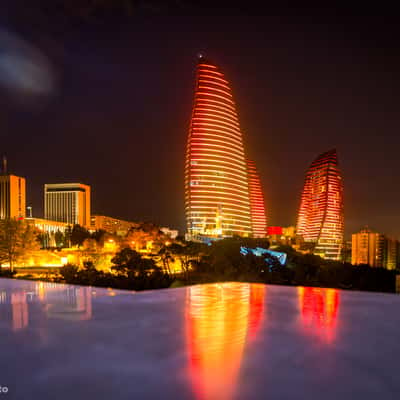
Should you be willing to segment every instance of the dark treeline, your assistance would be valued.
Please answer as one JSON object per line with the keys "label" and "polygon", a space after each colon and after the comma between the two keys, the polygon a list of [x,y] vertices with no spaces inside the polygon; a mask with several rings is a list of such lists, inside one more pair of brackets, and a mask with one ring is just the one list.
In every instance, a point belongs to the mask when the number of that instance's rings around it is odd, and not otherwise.
{"label": "dark treeline", "polygon": [[[256,282],[261,283],[323,287],[384,292],[395,292],[395,285],[397,270],[388,270],[381,268],[372,268],[366,265],[356,266],[347,263],[325,260],[317,256],[299,253],[289,246],[284,246],[274,249],[288,254],[286,265],[282,267],[275,257],[271,256],[265,261],[266,256],[260,257],[252,254],[244,255],[240,253],[240,246],[268,248],[269,244],[266,240],[235,238],[230,238],[214,242],[209,246],[201,243],[178,241],[162,248],[158,253],[151,256],[145,256],[129,248],[125,248],[118,252],[112,260],[111,272],[98,271],[91,262],[86,262],[82,269],[74,265],[67,265],[61,268],[61,281],[73,284],[89,285],[134,290],[140,290],[173,287],[202,283],[229,281]],[[178,274],[170,274],[170,262],[179,260],[182,272]]]}

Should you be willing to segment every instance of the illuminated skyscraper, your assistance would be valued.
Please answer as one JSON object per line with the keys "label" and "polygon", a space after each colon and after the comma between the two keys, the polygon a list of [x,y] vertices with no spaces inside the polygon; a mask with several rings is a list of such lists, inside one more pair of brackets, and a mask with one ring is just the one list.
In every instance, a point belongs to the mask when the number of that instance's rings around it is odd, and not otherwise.
{"label": "illuminated skyscraper", "polygon": [[314,243],[314,253],[328,259],[339,260],[343,243],[344,225],[343,202],[343,185],[341,173],[338,167],[338,160],[336,150],[332,150],[318,156],[311,165],[307,172],[304,186],[302,194],[297,226],[297,234],[303,238],[305,242]]}
{"label": "illuminated skyscraper", "polygon": [[359,233],[352,234],[351,259],[351,263],[354,265],[367,264],[372,267],[381,267],[389,269],[395,269],[399,264],[399,242],[394,239],[373,231],[367,227],[364,227]]}
{"label": "illuminated skyscraper", "polygon": [[250,204],[251,214],[251,221],[253,237],[267,237],[267,223],[264,199],[262,188],[259,175],[253,160],[247,160],[247,164],[249,187]]}
{"label": "illuminated skyscraper", "polygon": [[213,236],[229,236],[235,234],[243,236],[251,236],[251,219],[248,178],[245,153],[237,113],[230,86],[224,75],[217,66],[200,56],[197,68],[197,75],[193,110],[187,146],[185,173],[185,195],[187,231],[190,236],[202,235]]}
{"label": "illuminated skyscraper", "polygon": [[23,219],[26,214],[25,208],[26,200],[25,178],[13,175],[0,175],[0,219],[12,218]]}
{"label": "illuminated skyscraper", "polygon": [[25,178],[10,174],[7,171],[7,161],[4,156],[2,166],[2,170],[0,173],[0,219],[14,218],[23,219],[26,214],[26,183]]}
{"label": "illuminated skyscraper", "polygon": [[44,209],[45,219],[67,223],[72,225],[77,224],[86,227],[90,227],[90,186],[78,183],[65,183],[61,184],[46,184],[44,191]]}
{"label": "illuminated skyscraper", "polygon": [[363,264],[367,264],[373,267],[384,267],[385,243],[385,239],[384,235],[379,233],[373,232],[368,228],[364,228],[359,232],[355,234],[352,234],[352,258],[351,263],[355,265]]}

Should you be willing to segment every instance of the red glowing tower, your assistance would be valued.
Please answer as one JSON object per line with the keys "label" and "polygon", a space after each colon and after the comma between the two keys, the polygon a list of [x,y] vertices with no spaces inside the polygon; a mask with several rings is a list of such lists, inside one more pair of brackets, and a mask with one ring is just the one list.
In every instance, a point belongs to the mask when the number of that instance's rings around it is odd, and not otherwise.
{"label": "red glowing tower", "polygon": [[338,166],[337,150],[332,150],[318,156],[313,162],[307,172],[304,187],[302,194],[297,226],[297,234],[303,238],[305,242],[314,243],[314,253],[328,259],[339,260],[343,243],[344,225],[343,202],[343,183],[341,173]]}
{"label": "red glowing tower", "polygon": [[267,223],[265,205],[263,193],[259,175],[253,160],[247,160],[247,166],[249,185],[250,204],[251,214],[251,221],[252,227],[253,237],[266,237],[267,233]]}
{"label": "red glowing tower", "polygon": [[235,234],[243,236],[250,236],[252,232],[247,168],[242,135],[230,85],[223,74],[217,66],[200,56],[197,68],[197,73],[194,103],[187,146],[185,172],[185,195],[187,231],[191,237],[202,235],[222,237]]}

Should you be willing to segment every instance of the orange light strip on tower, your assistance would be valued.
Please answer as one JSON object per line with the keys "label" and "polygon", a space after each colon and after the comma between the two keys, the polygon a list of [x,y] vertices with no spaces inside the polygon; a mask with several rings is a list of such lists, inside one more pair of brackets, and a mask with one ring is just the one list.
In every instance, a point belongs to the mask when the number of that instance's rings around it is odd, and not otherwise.
{"label": "orange light strip on tower", "polygon": [[338,166],[337,150],[332,150],[318,156],[311,165],[306,174],[305,182],[302,194],[297,224],[297,234],[301,236],[305,242],[315,243],[314,253],[328,259],[336,260],[340,260],[344,231],[343,196],[343,185],[341,173]]}

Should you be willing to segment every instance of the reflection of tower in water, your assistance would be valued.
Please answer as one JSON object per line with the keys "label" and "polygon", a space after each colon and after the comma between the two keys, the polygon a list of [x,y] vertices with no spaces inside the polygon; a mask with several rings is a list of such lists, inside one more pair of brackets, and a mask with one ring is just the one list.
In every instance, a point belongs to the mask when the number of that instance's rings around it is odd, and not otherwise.
{"label": "reflection of tower in water", "polygon": [[12,326],[13,330],[19,330],[25,328],[28,324],[28,306],[25,292],[16,292],[11,294],[12,314]]}
{"label": "reflection of tower in water", "polygon": [[336,289],[326,289],[307,287],[299,287],[298,289],[299,307],[301,312],[303,324],[306,329],[330,342],[334,339],[334,335],[336,330],[336,325],[339,307],[339,291]]}
{"label": "reflection of tower in water", "polygon": [[265,287],[264,284],[251,284],[250,300],[249,321],[249,335],[250,339],[255,339],[261,326],[263,318],[264,312]]}
{"label": "reflection of tower in water", "polygon": [[[233,283],[225,283],[194,286],[188,289],[188,300],[186,317],[187,333],[187,341],[189,356],[189,372],[193,385],[196,397],[200,399],[231,399],[234,395],[237,378],[247,337],[250,330],[251,335],[255,335],[259,327],[261,319],[260,306],[263,302],[265,286],[261,285],[254,285],[256,294],[252,300],[253,287],[249,284]],[[258,311],[253,312],[253,305]]]}
{"label": "reflection of tower in water", "polygon": [[91,291],[90,287],[67,287],[53,286],[55,287],[48,286],[45,291],[45,299],[47,316],[51,318],[58,318],[72,320],[86,320],[91,319],[92,315]]}
{"label": "reflection of tower in water", "polygon": [[58,318],[72,320],[88,320],[92,318],[92,292],[90,287],[77,287],[47,282],[36,282],[32,286],[24,288],[0,292],[0,320],[5,321],[9,321],[12,331],[18,331],[28,327],[31,319],[36,322],[38,327],[37,331],[45,338],[46,323],[47,318]]}

